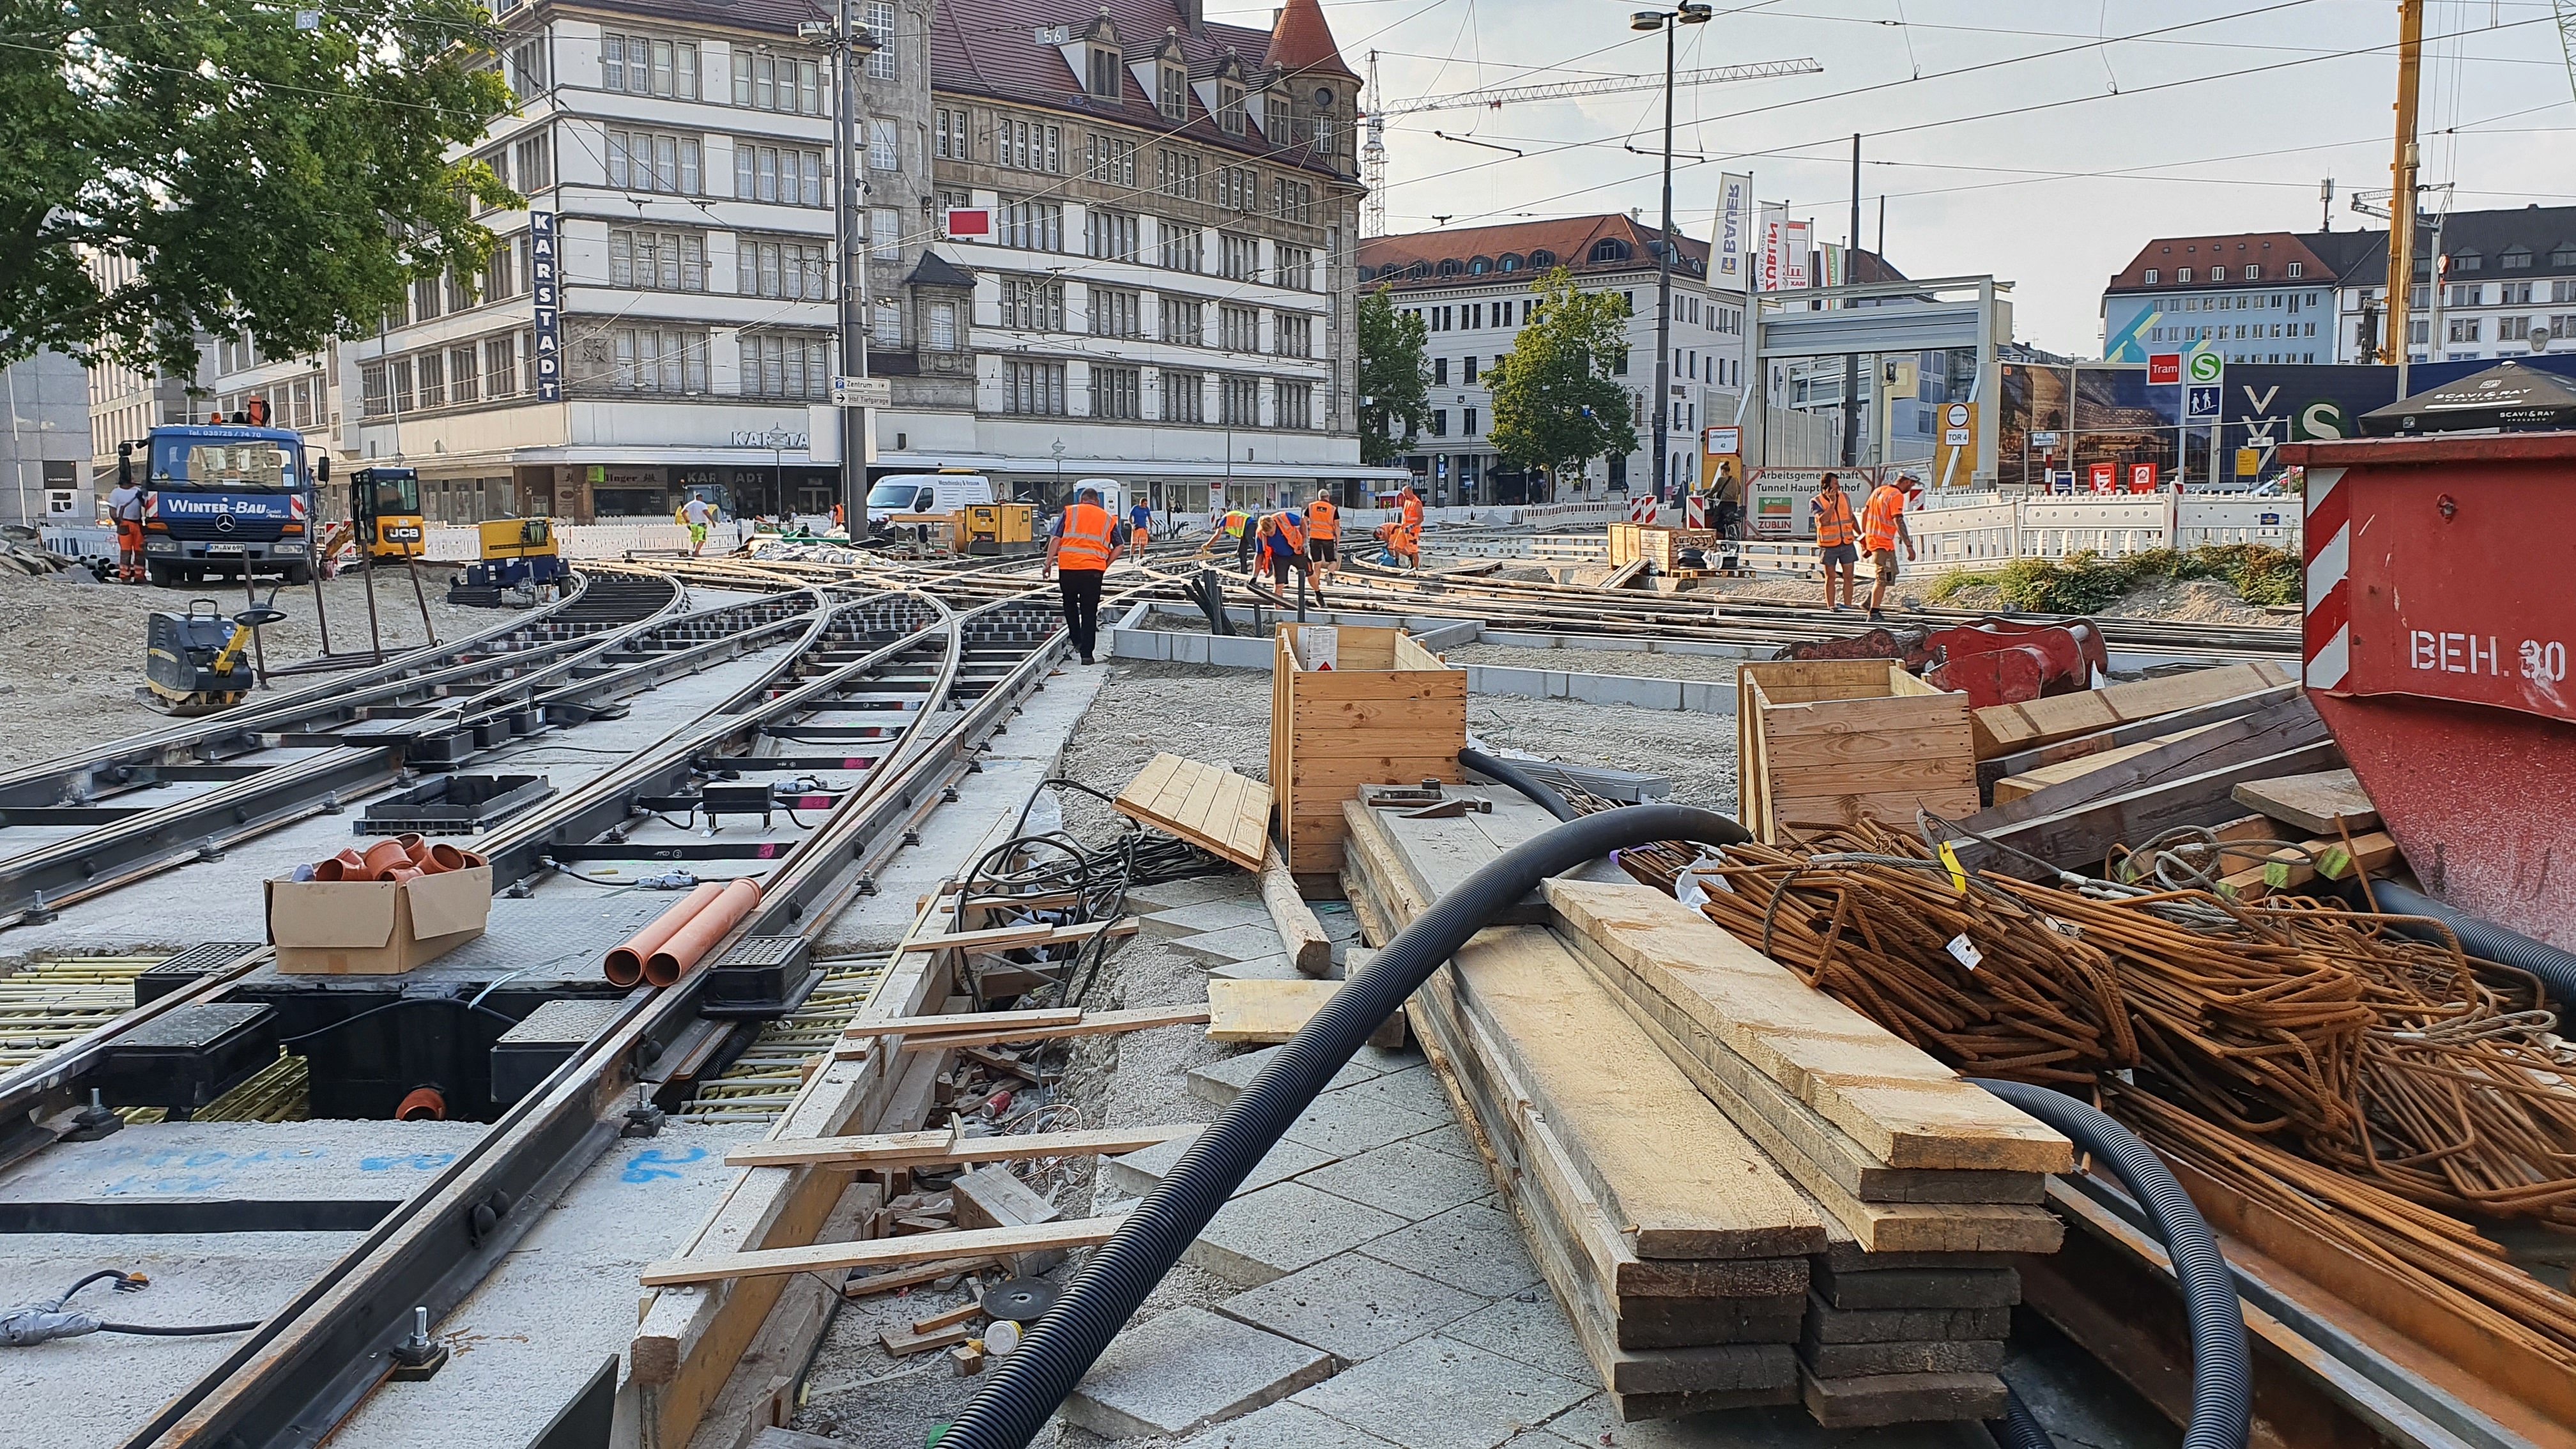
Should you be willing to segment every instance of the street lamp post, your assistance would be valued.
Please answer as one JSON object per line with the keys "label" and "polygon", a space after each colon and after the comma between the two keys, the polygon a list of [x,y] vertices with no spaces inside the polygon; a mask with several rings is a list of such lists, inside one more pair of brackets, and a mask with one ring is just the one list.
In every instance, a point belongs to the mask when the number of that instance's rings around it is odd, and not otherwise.
{"label": "street lamp post", "polygon": [[1655,407],[1652,440],[1655,475],[1652,491],[1659,500],[1669,479],[1669,435],[1671,388],[1671,354],[1670,339],[1673,208],[1672,176],[1675,57],[1675,26],[1705,24],[1712,18],[1713,8],[1706,0],[1684,0],[1675,10],[1641,10],[1632,13],[1631,30],[1643,32],[1663,31],[1666,47],[1661,173],[1662,198],[1661,227],[1657,245],[1658,269],[1656,334]]}
{"label": "street lamp post", "polygon": [[[865,232],[861,202],[865,188],[858,169],[858,66],[889,40],[853,23],[852,0],[838,0],[835,20],[800,23],[799,38],[829,44],[834,59],[836,100],[834,134],[840,337],[839,360],[843,375],[862,378],[868,375],[866,312]],[[866,429],[870,410],[856,403],[839,409],[842,461],[841,493],[848,518],[864,517]]]}

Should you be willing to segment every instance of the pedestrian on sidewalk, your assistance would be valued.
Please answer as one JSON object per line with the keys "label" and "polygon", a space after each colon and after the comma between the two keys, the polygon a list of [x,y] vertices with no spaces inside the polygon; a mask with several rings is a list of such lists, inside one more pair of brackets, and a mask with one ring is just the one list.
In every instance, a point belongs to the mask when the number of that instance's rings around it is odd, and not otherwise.
{"label": "pedestrian on sidewalk", "polygon": [[1874,621],[1882,619],[1882,608],[1888,588],[1900,576],[1894,548],[1901,541],[1909,561],[1916,559],[1916,547],[1904,518],[1908,491],[1898,484],[1918,482],[1910,472],[1897,474],[1897,482],[1884,482],[1873,491],[1864,508],[1862,518],[1862,546],[1872,561],[1874,572],[1873,590],[1867,616]]}
{"label": "pedestrian on sidewalk", "polygon": [[[1857,562],[1858,525],[1851,503],[1836,473],[1828,471],[1822,476],[1820,493],[1810,506],[1824,579],[1825,598],[1830,611],[1841,612],[1855,603],[1854,578]],[[1840,603],[1836,593],[1837,579],[1840,584]]]}
{"label": "pedestrian on sidewalk", "polygon": [[681,509],[681,520],[686,527],[691,543],[691,557],[701,555],[707,540],[710,526],[717,518],[719,510],[704,497],[691,495]]}
{"label": "pedestrian on sidewalk", "polygon": [[1093,665],[1103,578],[1115,554],[1114,523],[1097,490],[1086,487],[1059,516],[1047,547],[1045,571],[1058,577],[1067,629],[1082,664]]}

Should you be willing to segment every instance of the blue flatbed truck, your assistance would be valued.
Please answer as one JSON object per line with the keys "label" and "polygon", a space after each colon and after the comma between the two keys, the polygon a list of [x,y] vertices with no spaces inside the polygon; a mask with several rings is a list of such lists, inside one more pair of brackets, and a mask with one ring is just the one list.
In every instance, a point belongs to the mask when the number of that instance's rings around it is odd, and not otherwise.
{"label": "blue flatbed truck", "polygon": [[316,479],[308,466],[302,436],[290,430],[251,426],[184,424],[153,428],[145,443],[144,559],[150,583],[163,586],[197,583],[212,577],[275,574],[296,585],[311,581],[313,568],[310,528]]}

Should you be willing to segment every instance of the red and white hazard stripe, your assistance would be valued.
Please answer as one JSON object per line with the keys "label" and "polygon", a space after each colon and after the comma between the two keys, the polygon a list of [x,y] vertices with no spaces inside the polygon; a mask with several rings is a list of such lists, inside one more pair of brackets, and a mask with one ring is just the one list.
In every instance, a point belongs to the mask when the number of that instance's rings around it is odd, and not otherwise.
{"label": "red and white hazard stripe", "polygon": [[2310,467],[2306,473],[2303,549],[2305,557],[2304,684],[2311,689],[2330,691],[2339,688],[2350,667],[2350,609],[2348,587],[2350,552],[2350,494],[2339,486],[2346,469],[2339,467]]}
{"label": "red and white hazard stripe", "polygon": [[1707,517],[1707,500],[1705,494],[1693,493],[1688,496],[1685,515],[1685,527],[1696,530],[1705,529],[1710,526]]}
{"label": "red and white hazard stripe", "polygon": [[1629,514],[1630,523],[1651,525],[1657,523],[1658,511],[1657,500],[1651,495],[1642,495],[1632,499]]}

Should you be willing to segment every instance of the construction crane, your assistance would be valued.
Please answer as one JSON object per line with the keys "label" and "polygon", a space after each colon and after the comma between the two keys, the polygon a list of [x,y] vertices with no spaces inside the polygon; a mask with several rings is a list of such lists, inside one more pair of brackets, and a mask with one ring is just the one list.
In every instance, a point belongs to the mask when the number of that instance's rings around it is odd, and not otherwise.
{"label": "construction crane", "polygon": [[[1367,133],[1362,152],[1362,178],[1367,190],[1363,230],[1366,236],[1385,235],[1385,122],[1390,118],[1438,110],[1468,108],[1498,109],[1509,104],[1596,96],[1661,88],[1663,79],[1653,76],[1610,76],[1587,80],[1473,90],[1406,101],[1378,104],[1377,52],[1370,51],[1367,91],[1372,103],[1366,108]],[[1717,84],[1823,73],[1824,67],[1812,57],[1685,71],[1673,76],[1675,89]]]}
{"label": "construction crane", "polygon": [[2576,87],[2576,0],[2554,0],[2556,18],[2562,41],[2562,53],[2567,62],[2572,87]]}

